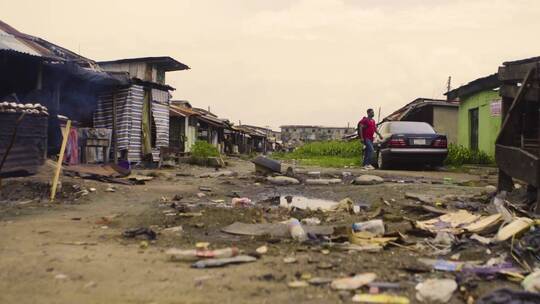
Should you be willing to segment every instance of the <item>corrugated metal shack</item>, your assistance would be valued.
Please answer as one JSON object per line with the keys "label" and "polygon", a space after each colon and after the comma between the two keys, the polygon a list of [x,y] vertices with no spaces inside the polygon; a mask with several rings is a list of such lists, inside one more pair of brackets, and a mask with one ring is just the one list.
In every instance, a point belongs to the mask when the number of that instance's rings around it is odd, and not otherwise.
{"label": "corrugated metal shack", "polygon": [[[11,176],[18,176],[36,173],[38,167],[43,164],[46,157],[47,147],[47,127],[48,113],[46,108],[38,104],[33,105],[28,103],[27,105],[5,102],[0,102],[0,177]],[[9,148],[9,152],[6,156],[6,154]]]}
{"label": "corrugated metal shack", "polygon": [[528,59],[503,63],[498,72],[499,79],[502,83],[499,91],[502,98],[502,125],[496,141],[495,156],[499,169],[499,190],[511,191],[514,186],[512,178],[522,180],[528,184],[529,203],[536,201],[535,213],[540,214],[540,56]]}
{"label": "corrugated metal shack", "polygon": [[123,84],[123,82],[100,69],[95,62],[64,48],[37,37],[22,33],[5,23],[0,21],[0,101],[17,102],[27,104],[40,104],[48,108],[49,114],[45,128],[48,139],[48,151],[52,156],[58,152],[62,137],[60,116],[64,116],[74,121],[75,126],[92,126],[92,113],[97,105],[97,95],[103,91]]}
{"label": "corrugated metal shack", "polygon": [[100,67],[106,71],[128,79],[129,85],[106,92],[99,96],[98,109],[94,116],[94,123],[96,127],[116,130],[113,135],[117,143],[115,147],[114,157],[134,162],[138,162],[142,160],[157,161],[162,157],[162,149],[169,149],[170,92],[175,89],[165,83],[165,72],[190,69],[187,65],[179,62],[170,57],[162,56],[124,59],[99,62]]}

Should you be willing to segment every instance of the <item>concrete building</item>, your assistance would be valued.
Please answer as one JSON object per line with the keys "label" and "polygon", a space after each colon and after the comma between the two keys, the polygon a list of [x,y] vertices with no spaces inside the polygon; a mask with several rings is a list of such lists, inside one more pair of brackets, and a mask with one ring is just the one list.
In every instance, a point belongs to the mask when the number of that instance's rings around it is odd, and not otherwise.
{"label": "concrete building", "polygon": [[445,100],[422,98],[418,98],[389,115],[381,121],[416,121],[425,122],[431,125],[438,133],[446,135],[449,143],[457,143],[458,105],[456,102],[450,102]]}
{"label": "concrete building", "polygon": [[451,91],[446,94],[448,99],[459,103],[458,121],[457,128],[457,144],[461,145],[472,150],[477,150],[482,151],[493,157],[495,154],[495,141],[499,132],[501,124],[501,99],[497,90],[501,84],[496,73],[491,75],[477,79]]}
{"label": "concrete building", "polygon": [[281,139],[284,145],[294,145],[314,141],[341,140],[345,134],[354,133],[354,128],[346,127],[327,127],[321,126],[299,125],[285,125],[280,127],[281,129]]}

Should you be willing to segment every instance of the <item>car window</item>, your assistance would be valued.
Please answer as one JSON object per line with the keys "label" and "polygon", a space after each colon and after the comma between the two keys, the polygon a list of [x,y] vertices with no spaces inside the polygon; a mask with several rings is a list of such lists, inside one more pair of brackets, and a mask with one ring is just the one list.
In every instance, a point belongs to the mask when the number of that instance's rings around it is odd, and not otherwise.
{"label": "car window", "polygon": [[413,133],[434,134],[436,133],[432,127],[428,124],[424,122],[391,122],[393,123],[389,123],[389,131],[394,134],[397,133]]}

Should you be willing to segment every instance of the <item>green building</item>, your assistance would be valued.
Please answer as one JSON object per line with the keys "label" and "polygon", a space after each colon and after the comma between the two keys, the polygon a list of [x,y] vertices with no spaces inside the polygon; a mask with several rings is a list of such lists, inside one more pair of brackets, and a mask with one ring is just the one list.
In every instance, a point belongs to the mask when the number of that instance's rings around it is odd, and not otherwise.
{"label": "green building", "polygon": [[495,141],[499,132],[501,124],[501,100],[498,90],[500,86],[500,82],[497,74],[493,74],[486,77],[480,78],[458,88],[452,90],[445,94],[449,101],[459,101],[457,139],[457,144],[468,148],[472,150],[481,150],[494,158],[495,153]]}

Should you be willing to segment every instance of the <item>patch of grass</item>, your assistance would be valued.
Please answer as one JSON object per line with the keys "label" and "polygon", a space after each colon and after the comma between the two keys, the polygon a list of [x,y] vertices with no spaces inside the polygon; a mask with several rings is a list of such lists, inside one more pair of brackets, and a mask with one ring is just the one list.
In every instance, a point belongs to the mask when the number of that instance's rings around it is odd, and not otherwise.
{"label": "patch of grass", "polygon": [[495,163],[494,158],[490,156],[486,153],[482,151],[471,150],[467,148],[460,145],[450,144],[448,148],[448,155],[445,161],[445,165],[458,167],[467,164],[473,164],[490,165]]}
{"label": "patch of grass", "polygon": [[349,142],[341,141],[327,141],[325,142],[318,142],[308,143],[295,149],[293,152],[287,153],[280,152],[272,154],[274,158],[288,160],[296,160],[305,165],[309,165],[327,167],[333,167],[356,166],[360,165],[362,157],[362,144],[358,141],[353,141]]}
{"label": "patch of grass", "polygon": [[196,141],[191,150],[191,153],[192,157],[196,158],[201,159],[212,157],[218,157],[220,154],[217,148],[214,146],[205,141]]}

